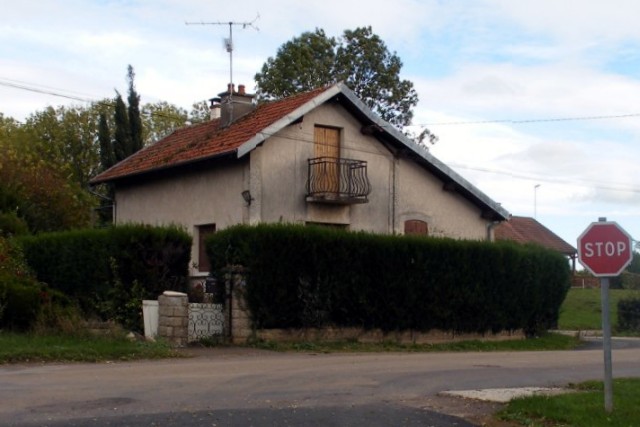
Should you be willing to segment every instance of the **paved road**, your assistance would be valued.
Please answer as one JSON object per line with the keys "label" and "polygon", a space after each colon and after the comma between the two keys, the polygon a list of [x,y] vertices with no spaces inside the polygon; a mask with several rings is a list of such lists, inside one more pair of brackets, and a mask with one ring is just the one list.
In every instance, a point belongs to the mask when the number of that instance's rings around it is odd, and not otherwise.
{"label": "paved road", "polygon": [[[531,386],[557,386],[582,380],[602,378],[602,350],[588,349],[560,352],[482,353],[286,354],[246,349],[213,349],[200,352],[194,358],[129,363],[20,365],[0,366],[0,425],[17,426],[335,426],[472,426],[466,421],[428,411],[428,399],[445,390]],[[640,347],[637,340],[617,341],[613,354],[614,377],[640,376]]]}

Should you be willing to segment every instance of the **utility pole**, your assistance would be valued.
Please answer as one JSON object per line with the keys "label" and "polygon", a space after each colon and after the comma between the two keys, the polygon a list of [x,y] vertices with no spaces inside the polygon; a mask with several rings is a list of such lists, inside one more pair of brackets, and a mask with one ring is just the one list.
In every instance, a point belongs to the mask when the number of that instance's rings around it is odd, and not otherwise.
{"label": "utility pole", "polygon": [[541,184],[538,184],[534,185],[534,219],[537,219],[537,191]]}
{"label": "utility pole", "polygon": [[232,96],[233,90],[233,26],[242,26],[242,29],[246,29],[248,27],[254,28],[256,31],[260,31],[258,27],[253,24],[260,18],[259,13],[254,20],[250,22],[232,22],[234,21],[224,22],[220,21],[216,22],[185,22],[185,25],[229,25],[229,38],[224,40],[224,45],[226,50],[229,54],[230,64],[230,82],[231,86],[230,91],[230,97]]}

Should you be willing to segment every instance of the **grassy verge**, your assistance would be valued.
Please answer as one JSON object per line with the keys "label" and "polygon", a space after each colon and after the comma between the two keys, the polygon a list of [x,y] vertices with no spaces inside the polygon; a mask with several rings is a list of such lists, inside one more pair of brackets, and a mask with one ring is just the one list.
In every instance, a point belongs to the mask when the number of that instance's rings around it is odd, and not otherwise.
{"label": "grassy verge", "polygon": [[256,342],[253,347],[283,352],[288,351],[300,351],[320,353],[351,352],[479,352],[502,351],[528,351],[569,350],[577,347],[580,343],[577,338],[555,334],[548,334],[542,337],[524,340],[502,341],[465,341],[454,343],[432,344],[400,344],[392,342],[376,343],[361,343],[353,341],[331,342],[308,342],[298,343]]}
{"label": "grassy verge", "polygon": [[640,426],[640,412],[637,405],[640,400],[640,379],[616,379],[614,383],[613,412],[609,414],[604,411],[604,402],[603,387],[601,382],[588,382],[574,386],[576,393],[549,397],[537,396],[512,400],[498,415],[500,419],[531,427],[575,426],[579,427],[604,426],[617,427]]}
{"label": "grassy verge", "polygon": [[[597,330],[601,329],[601,304],[600,289],[584,289],[572,288],[569,292],[561,308],[558,326],[561,329],[574,330]],[[617,289],[609,291],[610,303],[610,312],[612,327],[615,330],[617,323],[617,305],[619,300],[633,296],[639,295],[639,291],[629,290],[622,290]]]}
{"label": "grassy verge", "polygon": [[63,361],[68,362],[84,362],[119,361],[139,359],[152,359],[172,357],[176,355],[169,346],[161,342],[153,342],[131,341],[122,336],[79,336],[23,334],[0,332],[0,363]]}

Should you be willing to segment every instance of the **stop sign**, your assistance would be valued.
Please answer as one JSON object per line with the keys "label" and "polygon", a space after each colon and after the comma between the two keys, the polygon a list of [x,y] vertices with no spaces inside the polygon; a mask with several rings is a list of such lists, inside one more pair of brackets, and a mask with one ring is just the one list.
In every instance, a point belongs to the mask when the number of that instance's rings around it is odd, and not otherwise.
{"label": "stop sign", "polygon": [[588,226],[586,230],[578,237],[578,255],[580,263],[596,277],[618,276],[631,261],[633,256],[632,249],[632,239],[616,222],[594,222]]}

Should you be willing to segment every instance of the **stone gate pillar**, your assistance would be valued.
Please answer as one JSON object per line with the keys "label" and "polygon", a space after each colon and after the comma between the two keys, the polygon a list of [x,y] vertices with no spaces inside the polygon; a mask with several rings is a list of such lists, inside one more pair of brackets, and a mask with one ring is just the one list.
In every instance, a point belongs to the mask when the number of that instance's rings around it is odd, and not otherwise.
{"label": "stone gate pillar", "polygon": [[246,287],[245,276],[245,270],[239,266],[235,266],[228,268],[225,274],[225,282],[227,298],[225,305],[227,324],[225,325],[231,342],[235,344],[244,344],[252,337],[253,333],[250,316],[250,312],[247,306],[245,298]]}
{"label": "stone gate pillar", "polygon": [[178,347],[186,346],[188,341],[188,324],[189,320],[188,313],[188,296],[184,293],[172,291],[166,291],[158,297],[159,314],[158,323],[158,336],[164,338],[172,345]]}

